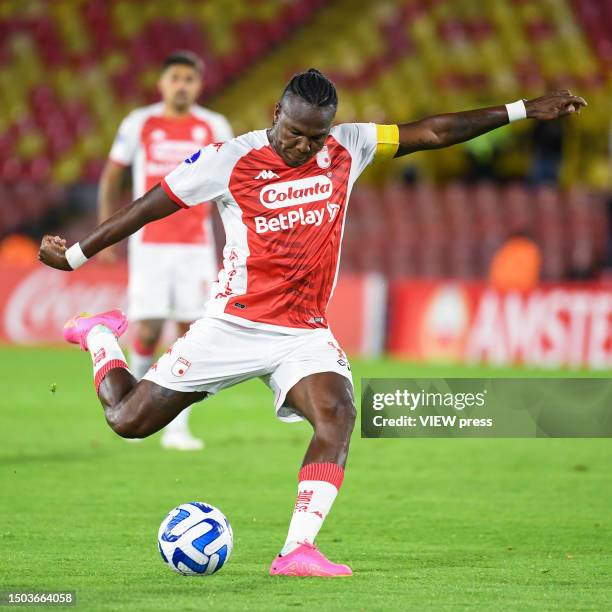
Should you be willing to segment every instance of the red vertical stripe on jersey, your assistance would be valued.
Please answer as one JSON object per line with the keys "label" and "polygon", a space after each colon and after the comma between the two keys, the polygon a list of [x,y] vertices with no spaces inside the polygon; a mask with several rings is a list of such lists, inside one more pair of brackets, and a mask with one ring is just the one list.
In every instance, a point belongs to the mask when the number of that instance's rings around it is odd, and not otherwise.
{"label": "red vertical stripe on jersey", "polygon": [[[347,203],[348,183],[352,160],[349,151],[330,136],[326,143],[329,153],[329,166],[319,167],[316,156],[298,168],[287,167],[270,146],[251,150],[236,163],[230,179],[230,192],[242,211],[242,222],[246,225],[249,254],[247,261],[247,294],[229,298],[224,313],[263,323],[298,328],[316,328],[327,327],[326,310],[331,293],[339,256],[342,228]],[[299,185],[311,185],[309,194],[301,203]],[[329,196],[324,191],[331,185]],[[302,181],[294,189],[294,181]]]}

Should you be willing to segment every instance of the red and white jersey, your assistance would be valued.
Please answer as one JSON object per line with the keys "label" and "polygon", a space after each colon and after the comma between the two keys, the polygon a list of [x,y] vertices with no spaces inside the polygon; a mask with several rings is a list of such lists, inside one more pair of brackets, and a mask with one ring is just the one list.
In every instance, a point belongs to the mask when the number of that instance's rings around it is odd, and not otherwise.
{"label": "red and white jersey", "polygon": [[[134,199],[138,198],[160,182],[162,178],[197,150],[213,142],[230,140],[233,136],[229,123],[224,116],[194,104],[187,117],[175,118],[163,117],[164,107],[162,102],[134,110],[122,122],[110,152],[110,160],[125,166],[132,165],[133,191]],[[138,243],[213,244],[210,217],[210,206],[203,206],[187,214],[179,214],[150,223],[129,239]]]}
{"label": "red and white jersey", "polygon": [[161,184],[168,195],[181,206],[190,208],[207,201],[216,201],[225,229],[224,266],[212,288],[206,314],[254,327],[283,329],[290,334],[310,329],[327,327],[326,309],[336,282],[348,199],[354,182],[377,153],[379,127],[372,123],[341,124],[332,128],[324,147],[315,157],[299,167],[288,167],[270,144],[266,130],[250,132],[224,143],[215,143],[200,150],[165,177]]}

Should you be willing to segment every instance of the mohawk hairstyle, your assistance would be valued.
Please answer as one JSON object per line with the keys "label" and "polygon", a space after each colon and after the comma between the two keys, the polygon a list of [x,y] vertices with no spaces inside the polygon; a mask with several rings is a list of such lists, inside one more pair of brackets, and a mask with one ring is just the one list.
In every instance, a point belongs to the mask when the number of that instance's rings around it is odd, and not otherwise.
{"label": "mohawk hairstyle", "polygon": [[200,57],[191,51],[183,50],[179,50],[173,52],[166,57],[163,63],[162,70],[166,70],[169,66],[176,65],[185,65],[194,68],[201,76],[204,71],[204,64]]}
{"label": "mohawk hairstyle", "polygon": [[322,107],[332,106],[336,107],[338,104],[338,99],[336,89],[332,81],[316,69],[311,68],[307,71],[294,75],[285,88],[281,100],[291,93],[300,97],[311,105]]}

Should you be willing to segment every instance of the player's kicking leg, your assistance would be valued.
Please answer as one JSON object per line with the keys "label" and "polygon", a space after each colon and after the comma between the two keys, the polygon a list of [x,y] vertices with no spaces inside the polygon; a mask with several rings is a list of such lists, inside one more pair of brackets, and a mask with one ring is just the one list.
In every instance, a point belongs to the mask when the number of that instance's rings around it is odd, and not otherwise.
{"label": "player's kicking leg", "polygon": [[115,310],[93,316],[79,315],[68,321],[64,329],[64,335],[67,341],[80,345],[83,350],[88,350],[92,357],[94,369],[94,381],[98,397],[104,409],[106,419],[110,427],[119,435],[125,438],[141,438],[146,437],[160,430],[176,417],[182,410],[205,397],[205,392],[180,392],[168,389],[146,380],[138,382],[127,368],[127,363],[117,340],[127,329],[127,318],[121,311]]}
{"label": "player's kicking leg", "polygon": [[287,401],[313,426],[314,434],[306,453],[299,475],[297,500],[284,547],[270,568],[270,575],[336,577],[351,576],[352,572],[348,566],[330,562],[314,545],[314,541],[336,497],[343,480],[351,433],[354,427],[355,413],[352,386],[348,379],[338,373],[327,372],[307,376],[297,383],[287,395]]}

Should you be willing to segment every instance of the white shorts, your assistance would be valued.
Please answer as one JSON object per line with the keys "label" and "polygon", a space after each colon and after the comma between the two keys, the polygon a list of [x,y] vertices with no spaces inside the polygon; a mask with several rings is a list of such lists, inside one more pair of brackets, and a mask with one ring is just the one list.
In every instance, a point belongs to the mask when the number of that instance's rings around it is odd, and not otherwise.
{"label": "white shorts", "polygon": [[217,269],[215,254],[212,246],[190,245],[163,245],[162,244],[129,244],[128,316],[132,320],[155,319],[169,319],[181,322],[192,322],[203,316],[205,304],[209,296],[210,285],[216,279]]}
{"label": "white shorts", "polygon": [[206,317],[193,324],[185,336],[179,338],[143,378],[166,388],[183,392],[204,391],[211,395],[223,389],[259,376],[275,394],[274,404],[276,415],[281,421],[292,422],[304,419],[286,402],[286,395],[297,382],[308,375],[323,372],[336,372],[347,378],[353,384],[349,362],[329,329],[306,330],[297,335],[248,327],[217,318]]}

